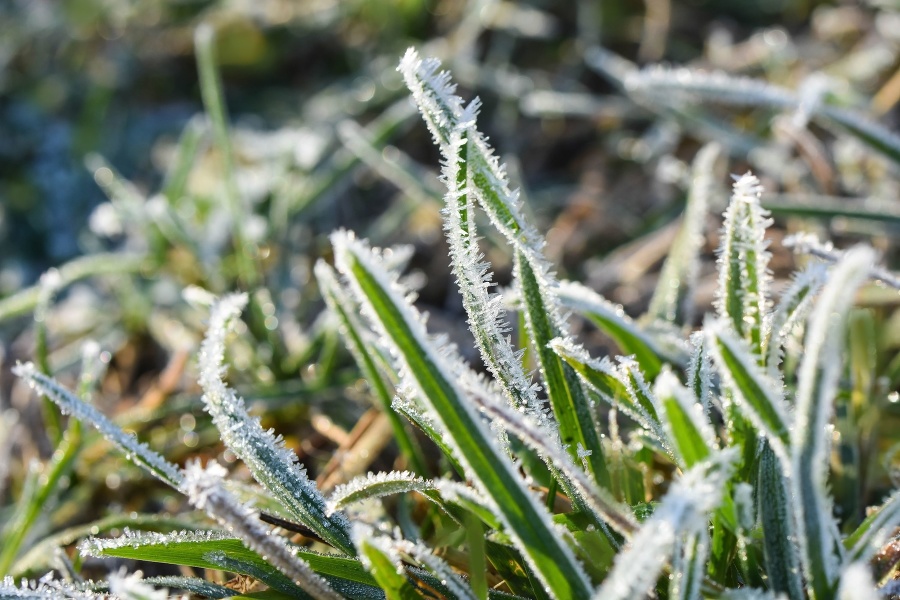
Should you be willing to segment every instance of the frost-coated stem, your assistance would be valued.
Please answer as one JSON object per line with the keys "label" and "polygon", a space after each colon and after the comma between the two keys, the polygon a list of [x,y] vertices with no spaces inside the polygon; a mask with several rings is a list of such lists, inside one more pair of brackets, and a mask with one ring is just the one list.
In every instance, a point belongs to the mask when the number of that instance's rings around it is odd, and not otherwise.
{"label": "frost-coated stem", "polygon": [[247,547],[263,557],[305,591],[318,600],[340,600],[341,596],[334,591],[326,581],[313,571],[307,563],[298,557],[282,538],[260,524],[258,512],[241,503],[222,486],[228,471],[213,461],[204,468],[197,461],[188,463],[184,472],[185,476],[182,489],[194,506],[205,511],[221,525],[240,539]]}

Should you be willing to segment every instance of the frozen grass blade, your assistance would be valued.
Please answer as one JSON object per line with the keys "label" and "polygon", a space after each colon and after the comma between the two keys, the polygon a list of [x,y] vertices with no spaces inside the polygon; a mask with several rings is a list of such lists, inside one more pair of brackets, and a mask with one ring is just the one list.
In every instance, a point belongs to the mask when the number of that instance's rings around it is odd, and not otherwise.
{"label": "frozen grass blade", "polygon": [[736,337],[728,324],[720,320],[713,322],[708,320],[704,328],[706,336],[705,344],[709,351],[737,410],[747,418],[753,426],[771,442],[775,451],[782,459],[787,460],[789,441],[790,420],[779,382],[772,381],[759,365],[757,357],[751,354],[746,341]]}
{"label": "frozen grass blade", "polygon": [[338,232],[332,236],[338,270],[348,279],[358,302],[397,360],[403,378],[416,393],[416,397],[445,434],[448,444],[468,475],[492,502],[508,533],[548,590],[565,598],[589,594],[589,584],[580,566],[558,535],[546,511],[526,487],[457,383],[458,379],[466,370],[458,356],[449,348],[435,349],[427,334],[421,316],[401,295],[404,291],[379,263],[378,255],[348,233]]}
{"label": "frozen grass blade", "polygon": [[314,572],[308,563],[297,557],[295,553],[280,536],[275,535],[259,521],[257,512],[248,506],[240,504],[234,496],[223,487],[226,470],[213,461],[204,468],[197,462],[191,462],[185,468],[183,488],[191,503],[199,509],[204,510],[221,525],[241,540],[247,547],[265,558],[267,562],[274,566],[316,600],[340,600],[341,596],[336,593],[327,582]]}
{"label": "frozen grass blade", "polygon": [[385,535],[377,533],[372,527],[361,523],[356,523],[352,530],[353,539],[359,550],[362,563],[366,569],[374,578],[378,585],[384,592],[387,600],[417,600],[421,598],[415,587],[405,574],[401,558],[391,539]]}
{"label": "frozen grass blade", "polygon": [[900,490],[893,493],[877,510],[867,517],[864,521],[845,541],[845,546],[848,550],[846,560],[850,562],[866,562],[879,551],[887,540],[892,536],[895,529],[900,523]]}
{"label": "frozen grass blade", "polygon": [[13,369],[13,373],[24,380],[34,389],[49,398],[59,406],[62,412],[94,427],[107,439],[121,449],[129,459],[174,488],[180,488],[183,478],[179,469],[133,436],[126,433],[92,406],[83,401],[56,381],[38,372],[33,363],[17,364]]}
{"label": "frozen grass blade", "polygon": [[837,594],[837,600],[880,600],[889,596],[878,592],[882,591],[877,588],[873,580],[869,565],[859,562],[854,562],[845,568],[842,573],[840,583]]}
{"label": "frozen grass blade", "polygon": [[[797,233],[784,239],[783,243],[786,247],[793,248],[796,253],[807,254],[817,257],[829,263],[836,263],[843,257],[844,252],[835,249],[830,242],[821,242],[815,234]],[[869,278],[896,289],[900,289],[900,277],[884,268],[876,265],[868,271]]]}
{"label": "frozen grass blade", "polygon": [[505,171],[484,137],[470,124],[477,114],[479,104],[477,99],[464,109],[447,72],[437,73],[440,63],[433,59],[422,61],[413,49],[409,49],[398,67],[435,140],[447,158],[455,155],[452,148],[455,132],[467,127],[465,159],[467,194],[472,194],[490,218],[491,222],[507,239],[514,249],[516,274],[520,287],[530,341],[534,346],[550,403],[559,425],[560,438],[575,459],[579,444],[591,453],[588,459],[589,469],[600,484],[608,487],[609,479],[599,438],[586,397],[574,372],[546,346],[552,338],[567,336],[567,327],[560,314],[554,290],[556,282],[542,253],[543,241],[535,228],[523,217],[519,195],[511,190]]}
{"label": "frozen grass blade", "polygon": [[696,281],[699,264],[699,255],[704,239],[703,235],[706,219],[718,178],[717,163],[721,162],[722,148],[718,143],[709,143],[698,152],[693,164],[690,187],[680,229],[661,271],[648,311],[649,318],[676,323],[689,321],[690,308],[690,296]]}
{"label": "frozen grass blade", "polygon": [[703,408],[694,398],[690,390],[684,387],[671,371],[663,371],[655,382],[654,393],[662,409],[661,413],[662,421],[683,468],[691,468],[707,459],[718,450],[714,432]]}
{"label": "frozen grass blade", "polygon": [[796,535],[791,506],[788,480],[785,478],[783,464],[767,443],[761,451],[757,484],[757,500],[759,517],[762,528],[764,559],[770,587],[775,592],[786,594],[790,600],[803,600],[805,596],[796,542]]}
{"label": "frozen grass blade", "polygon": [[615,341],[624,355],[633,355],[648,378],[653,379],[659,372],[664,362],[682,364],[686,361],[682,351],[672,351],[668,344],[661,344],[649,333],[645,331],[626,314],[621,306],[612,303],[581,283],[564,281],[559,284],[557,292],[559,300],[564,307],[587,318]]}
{"label": "frozen grass blade", "polygon": [[428,473],[428,469],[422,457],[422,453],[414,439],[407,431],[399,415],[392,407],[392,396],[388,389],[388,385],[378,368],[371,344],[366,339],[364,330],[356,315],[357,307],[348,294],[341,286],[332,268],[322,261],[318,261],[314,269],[321,293],[329,308],[338,318],[342,333],[347,342],[347,346],[371,389],[378,400],[384,413],[390,421],[398,446],[416,472],[423,475]]}
{"label": "frozen grass blade", "polygon": [[768,327],[767,320],[768,310],[766,295],[769,285],[767,242],[764,237],[766,228],[771,224],[768,213],[761,208],[759,197],[763,189],[757,178],[748,173],[735,181],[732,198],[725,213],[721,245],[719,249],[719,281],[715,306],[720,316],[727,319],[740,337],[747,341],[752,352],[757,356],[761,356],[762,342]]}
{"label": "frozen grass blade", "polygon": [[781,364],[785,345],[788,339],[795,329],[804,323],[812,307],[814,298],[826,281],[827,271],[821,263],[813,263],[797,275],[790,286],[782,295],[773,313],[771,328],[765,344],[765,354],[769,378],[775,380],[781,377],[781,372],[779,368]]}
{"label": "frozen grass blade", "polygon": [[707,528],[708,514],[718,506],[732,469],[733,452],[715,454],[710,460],[696,465],[671,485],[669,491],[651,516],[632,537],[627,548],[618,554],[613,569],[593,596],[595,600],[627,600],[643,597],[651,590],[665,565],[674,554],[676,542],[680,536],[694,534]]}
{"label": "frozen grass blade", "polygon": [[830,446],[828,424],[842,371],[841,358],[847,318],[857,290],[865,280],[874,263],[874,251],[865,247],[855,247],[847,252],[831,273],[829,282],[825,286],[809,319],[803,355],[798,372],[798,387],[796,397],[796,424],[791,434],[792,474],[795,518],[798,524],[798,534],[804,571],[814,599],[823,600],[833,595],[838,576],[838,564],[836,530],[832,515],[832,503],[827,490],[827,469]]}
{"label": "frozen grass blade", "polygon": [[709,532],[705,529],[700,529],[686,535],[676,546],[669,591],[669,598],[673,600],[700,600],[701,596],[701,587],[709,554]]}
{"label": "frozen grass blade", "polygon": [[329,515],[350,505],[371,498],[376,498],[394,494],[412,491],[436,490],[435,484],[407,471],[400,472],[395,471],[388,473],[368,473],[336,487],[328,499],[327,508]]}
{"label": "frozen grass blade", "polygon": [[712,401],[712,367],[711,360],[704,344],[704,335],[702,331],[698,331],[691,334],[690,341],[692,348],[686,374],[687,383],[693,393],[695,398],[703,407],[705,412],[709,412]]}
{"label": "frozen grass blade", "polygon": [[349,524],[344,516],[338,513],[327,517],[325,499],[308,478],[294,453],[284,447],[283,441],[271,432],[263,430],[257,418],[249,417],[243,400],[223,382],[225,343],[227,334],[246,302],[246,295],[230,295],[215,302],[212,307],[209,328],[199,356],[200,384],[204,391],[203,401],[225,443],[248,467],[254,478],[279,501],[293,517],[340,550],[348,554],[355,554],[349,535]]}
{"label": "frozen grass blade", "polygon": [[13,578],[6,576],[0,583],[0,599],[4,600],[21,599],[35,600],[86,599],[105,600],[109,597],[105,594],[86,590],[74,584],[58,580],[42,581],[37,582],[22,579],[17,586]]}

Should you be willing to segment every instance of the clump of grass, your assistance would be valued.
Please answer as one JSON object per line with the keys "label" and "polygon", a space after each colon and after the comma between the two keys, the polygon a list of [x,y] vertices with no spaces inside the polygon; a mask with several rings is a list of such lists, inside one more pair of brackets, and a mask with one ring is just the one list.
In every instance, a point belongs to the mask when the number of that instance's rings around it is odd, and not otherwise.
{"label": "clump of grass", "polygon": [[[276,518],[264,514],[231,488],[227,469],[213,462],[179,467],[126,433],[87,402],[87,391],[70,392],[32,363],[17,365],[15,373],[73,417],[97,428],[127,455],[213,519],[173,533],[130,531],[117,538],[90,537],[79,544],[79,556],[127,558],[243,574],[268,588],[240,594],[258,598],[633,598],[768,597],[809,598],[878,597],[878,585],[867,565],[900,523],[900,492],[893,493],[861,523],[836,519],[828,482],[835,404],[845,388],[845,336],[857,292],[873,278],[886,279],[870,246],[829,254],[797,275],[794,284],[778,296],[772,291],[766,232],[772,221],[761,203],[762,185],[750,172],[735,179],[721,234],[715,309],[694,332],[680,326],[696,279],[700,224],[711,199],[716,146],[702,150],[679,251],[671,255],[648,315],[637,321],[583,285],[559,280],[543,251],[544,241],[478,125],[479,101],[463,102],[440,63],[409,50],[398,67],[443,158],[444,220],[452,267],[477,349],[489,375],[476,372],[445,339],[431,331],[402,275],[404,252],[377,248],[343,229],[332,234],[333,265],[320,260],[314,271],[329,310],[385,412],[411,471],[368,473],[325,495],[310,479],[283,441],[250,416],[244,399],[225,382],[225,353],[247,296],[213,294],[192,287],[186,295],[209,312],[208,329],[198,357],[203,403],[228,450],[244,464],[258,485],[257,497]],[[154,597],[146,582],[119,577],[106,584],[53,580],[19,584],[7,578],[0,587],[2,597],[90,597],[108,590],[123,598]],[[498,293],[479,244],[484,218],[502,237],[514,259],[514,285],[507,298]],[[628,356],[595,358],[572,332],[566,315],[570,311],[594,321]],[[433,504],[424,519],[392,507],[388,497],[418,493]],[[210,598],[227,592],[196,577],[154,582]],[[637,91],[673,85],[668,74],[630,76],[627,86]],[[318,542],[316,551],[272,529],[271,522]],[[742,87],[778,104],[795,102],[745,82]],[[439,464],[422,458],[418,445],[428,442],[444,455]],[[726,83],[715,77],[685,91],[703,94]],[[236,265],[237,280],[248,281],[253,265]],[[509,305],[522,316],[515,340]],[[631,422],[619,426],[618,412]]]}

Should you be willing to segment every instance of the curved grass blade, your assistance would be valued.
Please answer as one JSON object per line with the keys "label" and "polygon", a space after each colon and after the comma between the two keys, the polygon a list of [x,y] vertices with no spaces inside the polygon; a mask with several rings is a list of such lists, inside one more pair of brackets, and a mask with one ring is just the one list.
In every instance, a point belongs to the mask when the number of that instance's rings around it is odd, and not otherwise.
{"label": "curved grass blade", "polygon": [[827,271],[822,263],[812,263],[795,277],[791,285],[782,295],[773,313],[770,331],[765,342],[764,350],[769,377],[774,380],[780,377],[779,365],[782,361],[785,343],[795,328],[804,322],[811,309],[813,300],[827,279]]}
{"label": "curved grass blade", "polygon": [[360,558],[364,567],[374,578],[378,585],[384,592],[387,600],[417,600],[422,598],[409,578],[405,575],[401,559],[391,541],[387,536],[376,533],[371,527],[361,524],[356,524],[353,529],[353,538],[360,552]]}
{"label": "curved grass blade", "polygon": [[833,411],[833,404],[842,370],[841,359],[847,316],[857,290],[867,277],[874,264],[874,252],[869,248],[859,246],[847,251],[831,273],[810,317],[804,347],[805,351],[798,371],[798,386],[796,398],[796,424],[791,434],[792,474],[795,518],[797,522],[804,571],[814,599],[823,600],[833,594],[838,578],[837,534],[832,515],[832,503],[827,490],[827,469],[830,443],[827,425]]}
{"label": "curved grass blade", "polygon": [[767,576],[771,589],[776,592],[786,594],[790,600],[803,600],[805,596],[796,544],[792,542],[796,537],[791,508],[788,482],[785,477],[782,462],[767,443],[761,451],[757,488],[757,500],[763,538],[763,550]]}
{"label": "curved grass blade", "polygon": [[327,508],[329,515],[347,506],[371,498],[377,498],[389,495],[413,491],[421,491],[437,489],[435,484],[407,471],[401,472],[396,471],[388,473],[369,473],[363,476],[355,478],[348,482],[337,486],[328,499]]}
{"label": "curved grass blade", "polygon": [[708,531],[703,528],[685,535],[683,539],[678,541],[675,552],[669,590],[669,598],[673,600],[701,600],[701,587],[709,554],[710,541]]}
{"label": "curved grass blade", "polygon": [[734,451],[718,452],[709,460],[697,465],[683,474],[681,478],[675,481],[652,515],[640,528],[631,539],[628,547],[617,555],[613,569],[593,596],[594,600],[628,600],[645,596],[656,582],[666,563],[671,559],[679,536],[692,534],[707,528],[708,516],[720,503],[725,485],[731,474]]}
{"label": "curved grass blade", "polygon": [[693,163],[690,187],[680,229],[661,271],[648,311],[648,318],[676,323],[689,322],[691,294],[696,281],[699,264],[698,256],[704,240],[703,235],[708,209],[719,178],[716,167],[721,162],[722,148],[718,143],[708,143],[698,152]]}
{"label": "curved grass blade", "polygon": [[567,597],[588,594],[589,584],[580,566],[556,532],[545,509],[525,486],[456,382],[465,369],[457,355],[450,348],[435,349],[430,342],[420,315],[400,294],[404,291],[379,263],[377,254],[345,232],[338,232],[332,236],[338,270],[348,279],[357,300],[385,343],[390,345],[405,382],[416,391],[416,397],[428,411],[428,417],[436,422],[445,434],[447,442],[467,474],[490,500],[497,515],[516,544],[547,588],[555,594]]}
{"label": "curved grass blade", "polygon": [[284,447],[283,441],[261,427],[259,419],[250,417],[243,400],[222,380],[226,335],[246,301],[246,295],[231,295],[215,301],[211,310],[210,325],[200,353],[200,384],[204,391],[203,401],[225,443],[247,466],[256,481],[276,497],[297,521],[308,527],[323,539],[347,554],[356,553],[349,538],[349,522],[339,513],[327,517],[325,499],[308,477],[293,452]]}
{"label": "curved grass blade", "polygon": [[621,306],[614,304],[584,285],[576,282],[561,281],[557,290],[557,296],[563,306],[585,317],[616,342],[623,354],[633,356],[649,379],[654,379],[661,369],[663,362],[681,365],[686,363],[684,352],[672,349],[670,344],[662,344],[655,340],[653,335],[645,331],[626,314]]}

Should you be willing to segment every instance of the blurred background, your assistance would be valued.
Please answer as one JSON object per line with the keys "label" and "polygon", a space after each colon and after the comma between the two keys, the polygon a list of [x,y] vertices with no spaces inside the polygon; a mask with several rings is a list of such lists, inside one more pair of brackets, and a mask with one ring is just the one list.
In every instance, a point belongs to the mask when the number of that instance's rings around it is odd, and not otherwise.
{"label": "blurred background", "polygon": [[[332,458],[335,449],[356,448],[370,407],[365,388],[322,308],[311,273],[316,258],[329,256],[328,232],[346,226],[379,245],[412,244],[416,250],[410,269],[434,328],[447,330],[476,362],[451,276],[441,226],[440,157],[394,69],[408,46],[443,60],[466,100],[478,95],[484,103],[479,119],[549,243],[545,251],[564,277],[586,282],[637,317],[646,310],[693,181],[692,164],[701,146],[715,142],[714,185],[693,310],[680,325],[696,323],[712,299],[719,218],[728,198],[729,173],[756,172],[767,190],[763,203],[773,212],[772,251],[777,290],[797,264],[779,242],[788,232],[813,231],[843,247],[863,239],[880,249],[887,267],[898,268],[900,83],[900,4],[895,0],[760,0],[525,1],[469,0],[6,0],[0,3],[0,355],[0,449],[14,458],[0,462],[0,522],[17,523],[16,508],[61,440],[65,422],[51,416],[8,372],[14,361],[39,359],[43,369],[74,385],[88,338],[99,343],[95,404],[170,459],[221,451],[216,432],[201,409],[192,356],[203,333],[205,315],[180,299],[184,286],[195,284],[219,294],[242,288],[253,295],[243,334],[232,350],[232,379],[267,425],[276,425],[320,483],[344,480]],[[871,288],[854,318],[854,368],[866,374],[846,400],[844,479],[835,483],[841,507],[860,516],[869,501],[900,481],[898,389],[900,382],[900,314],[895,291]],[[142,514],[179,510],[180,500],[152,483],[93,436],[77,442],[81,456],[49,493],[55,509],[18,544],[36,551],[16,572],[39,571],[41,543],[49,534],[124,510]],[[673,92],[639,70],[659,63],[754,79],[758,84]],[[509,283],[509,257],[485,227],[484,249],[501,284]],[[392,467],[389,436],[367,438],[370,459],[354,468]],[[579,331],[595,349],[605,341],[589,328]],[[822,105],[849,112],[841,119],[819,115]]]}

